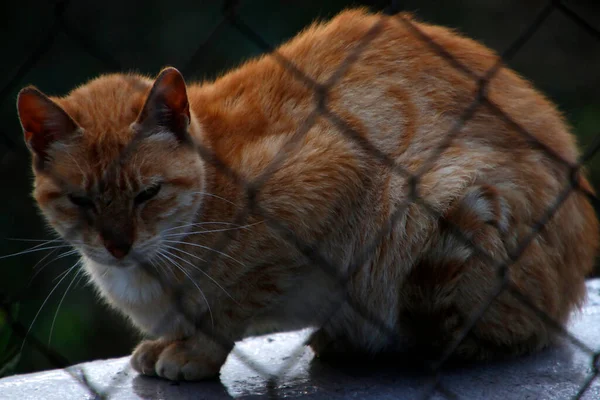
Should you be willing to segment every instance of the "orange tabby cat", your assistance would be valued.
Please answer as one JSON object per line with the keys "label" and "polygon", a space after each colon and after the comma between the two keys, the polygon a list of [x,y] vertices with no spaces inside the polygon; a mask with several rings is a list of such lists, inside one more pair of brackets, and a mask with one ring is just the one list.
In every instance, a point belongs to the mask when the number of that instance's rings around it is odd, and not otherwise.
{"label": "orange tabby cat", "polygon": [[[482,103],[442,153],[437,150],[477,94],[476,81],[444,60],[399,19],[350,9],[326,24],[316,24],[276,51],[308,77],[331,87],[320,99],[315,89],[274,56],[263,56],[210,83],[186,85],[177,69],[165,68],[154,81],[135,74],[104,75],[61,97],[48,97],[31,86],[20,91],[17,108],[33,159],[35,198],[51,226],[79,250],[87,273],[103,298],[154,339],[145,341],[135,349],[131,363],[138,372],[173,379],[195,380],[217,375],[234,342],[253,334],[318,326],[309,343],[317,354],[360,352],[370,354],[390,353],[417,344],[438,352],[455,341],[467,322],[499,288],[498,264],[508,259],[568,184],[572,171],[502,119],[487,105]],[[531,303],[562,324],[584,297],[584,275],[591,270],[598,244],[598,225],[592,207],[581,192],[573,192],[508,271],[508,279]],[[508,292],[501,293],[457,348],[454,356],[479,359],[538,350],[551,343],[555,335],[539,317]],[[487,86],[486,97],[543,144],[573,165],[578,157],[574,139],[555,107],[514,72],[502,67]],[[443,28],[410,21],[480,77],[497,62],[497,56],[481,45]],[[303,243],[314,248],[338,270],[332,272],[281,237],[281,227],[289,230]],[[394,160],[400,168],[421,176],[416,184],[373,153],[374,149]],[[394,213],[399,217],[370,254],[363,253]],[[262,184],[251,195],[233,175]],[[256,205],[245,219],[236,217],[251,199]],[[374,324],[355,311],[355,305],[379,322]],[[411,203],[414,192],[429,205]],[[196,146],[215,157],[209,160],[200,156]],[[346,70],[342,67],[347,57],[357,57]],[[234,172],[228,173],[213,161],[220,160]],[[588,191],[590,185],[580,176],[579,183]],[[341,125],[356,134],[349,139]],[[225,234],[230,243],[220,246]],[[465,237],[454,235],[458,227]],[[339,278],[349,276],[342,286]]]}

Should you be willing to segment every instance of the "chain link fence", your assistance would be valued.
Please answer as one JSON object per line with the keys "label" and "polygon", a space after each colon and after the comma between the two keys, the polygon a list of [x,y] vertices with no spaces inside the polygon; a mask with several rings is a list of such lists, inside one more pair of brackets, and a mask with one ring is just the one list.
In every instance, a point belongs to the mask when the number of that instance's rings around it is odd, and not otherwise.
{"label": "chain link fence", "polygon": [[[451,226],[456,238],[471,246],[478,255],[489,260],[496,268],[498,278],[496,290],[478,310],[466,320],[457,339],[448,345],[437,359],[427,363],[431,378],[421,397],[427,399],[435,394],[451,399],[461,399],[460,393],[453,393],[443,385],[440,378],[447,362],[481,317],[500,294],[508,293],[517,299],[563,337],[589,356],[589,373],[574,398],[581,398],[599,373],[600,354],[587,346],[534,306],[525,293],[521,293],[510,281],[510,269],[571,193],[577,191],[584,193],[597,208],[597,197],[579,184],[578,170],[594,156],[600,147],[600,133],[576,164],[572,164],[541,143],[486,96],[486,86],[504,64],[515,56],[553,13],[561,13],[582,29],[600,41],[600,31],[562,2],[554,0],[549,2],[501,55],[496,64],[484,74],[478,74],[425,34],[410,20],[397,13],[403,10],[399,1],[390,1],[384,12],[391,15],[415,37],[459,72],[473,79],[477,86],[474,98],[434,153],[415,174],[409,172],[358,134],[328,107],[328,93],[338,82],[349,67],[359,59],[361,53],[379,33],[381,25],[377,23],[357,42],[355,47],[327,82],[316,82],[278,52],[236,12],[241,1],[226,1],[221,13],[221,18],[213,30],[181,69],[185,76],[199,63],[208,45],[219,40],[219,32],[227,25],[234,28],[262,51],[269,54],[303,84],[315,92],[315,106],[311,114],[257,179],[248,181],[209,149],[195,142],[196,149],[205,161],[212,164],[246,192],[246,204],[235,217],[235,223],[243,227],[251,215],[260,216],[271,229],[279,233],[281,238],[294,246],[311,262],[320,267],[343,287],[352,274],[362,267],[385,235],[391,231],[408,206],[416,203],[439,218],[436,209],[419,196],[419,181],[433,160],[444,151],[479,107],[486,107],[540,150],[545,152],[571,172],[561,193],[531,228],[530,234],[510,253],[507,260],[494,260],[485,249],[480,248],[455,226]],[[399,206],[387,222],[352,262],[346,275],[341,276],[339,272],[346,269],[336,267],[320,252],[317,244],[305,242],[263,208],[258,198],[263,185],[300,143],[318,118],[325,118],[343,135],[409,181],[411,192],[406,203]],[[60,1],[54,4],[53,22],[45,37],[0,91],[0,101],[6,99],[22,82],[23,78],[49,50],[56,35],[65,34],[90,55],[101,61],[108,70],[121,70],[121,64],[109,52],[97,45],[95,41],[71,28],[65,13],[71,5],[69,1]],[[55,368],[64,368],[70,365],[70,361],[28,332],[13,314],[12,304],[19,301],[20,297],[1,295],[0,309],[15,335],[27,340],[29,345],[45,357]],[[171,285],[172,300],[181,314],[216,343],[229,351],[235,344],[218,335],[183,303],[184,284],[176,288],[142,260],[138,260],[140,265],[163,285]],[[234,352],[249,367],[269,380],[273,398],[278,396],[275,390],[278,380],[292,367],[297,358],[293,357],[274,375],[236,348]],[[395,337],[397,332],[369,310],[346,293],[343,301],[360,316],[391,337]],[[111,387],[97,387],[91,384],[85,370],[69,368],[68,372],[96,398],[111,399]],[[200,269],[214,262],[226,251],[231,237],[225,231],[210,256],[200,265]],[[6,132],[0,131],[1,146],[21,153],[22,147]],[[122,153],[133,151],[143,137],[137,137]]]}

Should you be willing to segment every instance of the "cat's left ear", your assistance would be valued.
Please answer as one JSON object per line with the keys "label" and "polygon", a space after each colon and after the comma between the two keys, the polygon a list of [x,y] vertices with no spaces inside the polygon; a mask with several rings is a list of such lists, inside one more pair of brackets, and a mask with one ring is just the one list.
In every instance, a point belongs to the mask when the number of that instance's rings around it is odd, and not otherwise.
{"label": "cat's left ear", "polygon": [[154,125],[159,127],[171,133],[181,142],[189,142],[188,128],[190,123],[190,113],[185,81],[182,75],[176,68],[169,67],[162,70],[156,79],[154,84],[138,117],[137,122],[143,126]]}

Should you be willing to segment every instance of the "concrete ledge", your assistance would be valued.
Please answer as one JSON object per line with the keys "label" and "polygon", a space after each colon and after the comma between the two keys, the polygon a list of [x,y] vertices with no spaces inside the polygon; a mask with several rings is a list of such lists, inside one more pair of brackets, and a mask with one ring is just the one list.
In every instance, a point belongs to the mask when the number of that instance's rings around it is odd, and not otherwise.
{"label": "concrete ledge", "polygon": [[[297,332],[248,339],[238,344],[221,371],[220,381],[193,383],[173,383],[163,380],[138,376],[128,365],[128,358],[96,361],[73,366],[68,370],[58,370],[10,377],[0,380],[0,399],[36,400],[40,399],[55,400],[81,399],[95,397],[71,375],[82,377],[81,371],[85,372],[86,379],[99,391],[114,399],[216,399],[233,398],[254,399],[270,395],[289,398],[330,399],[410,399],[419,398],[431,383],[431,377],[421,374],[407,366],[330,366],[313,359],[312,351],[299,345],[310,332],[306,330]],[[567,340],[560,345],[536,355],[511,361],[451,369],[442,373],[441,380],[444,389],[461,399],[571,399],[593,373],[592,358]],[[569,328],[571,334],[595,352],[600,351],[600,280],[588,281],[589,298],[584,311],[573,316]],[[600,377],[592,382],[582,399],[600,399]],[[288,372],[271,387],[263,374],[277,374],[280,368]],[[251,369],[239,357],[251,359],[261,372]],[[437,391],[431,398],[436,399],[448,398],[442,393]]]}

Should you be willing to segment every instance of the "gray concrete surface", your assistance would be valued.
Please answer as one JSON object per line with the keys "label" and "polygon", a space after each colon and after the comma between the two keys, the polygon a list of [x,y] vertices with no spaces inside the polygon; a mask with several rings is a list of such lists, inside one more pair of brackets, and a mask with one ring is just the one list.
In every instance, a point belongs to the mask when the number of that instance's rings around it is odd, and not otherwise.
{"label": "gray concrete surface", "polygon": [[[313,359],[313,353],[308,349],[300,346],[308,330],[249,339],[239,343],[222,369],[219,381],[192,383],[173,383],[158,379],[139,376],[128,367],[128,358],[95,361],[75,366],[68,370],[57,370],[9,377],[0,380],[0,399],[35,400],[41,399],[54,400],[86,399],[95,397],[73,375],[82,379],[82,371],[90,384],[113,399],[217,399],[234,398],[251,399],[267,397],[322,399],[417,399],[431,386],[432,378],[415,368],[408,362],[403,365],[375,365],[365,364],[332,366]],[[591,357],[566,340],[560,345],[539,354],[510,361],[454,368],[443,371],[440,378],[444,391],[434,391],[433,399],[455,398],[464,399],[568,399],[573,397],[592,374],[593,368]],[[574,315],[569,325],[571,334],[596,353],[600,350],[600,279],[588,282],[589,299],[583,311]],[[582,399],[600,399],[600,377],[590,384]],[[271,385],[265,374],[277,374],[281,368],[289,372]],[[260,373],[241,361],[241,357],[253,360]]]}

